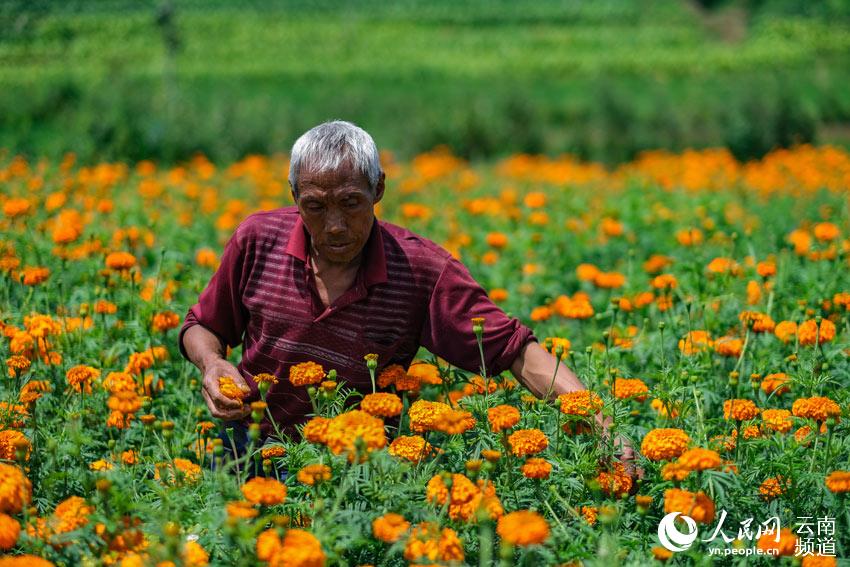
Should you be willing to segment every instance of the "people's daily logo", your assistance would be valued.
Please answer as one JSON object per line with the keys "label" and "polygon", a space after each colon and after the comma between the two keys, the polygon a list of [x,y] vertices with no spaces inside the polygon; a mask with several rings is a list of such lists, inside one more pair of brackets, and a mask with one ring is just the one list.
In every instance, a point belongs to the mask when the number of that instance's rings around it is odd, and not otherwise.
{"label": "people's daily logo", "polygon": [[[678,512],[673,512],[664,516],[660,522],[658,528],[658,537],[663,547],[672,552],[679,552],[687,550],[694,542],[698,536],[698,532],[696,523],[693,519]],[[680,531],[675,522],[677,517],[681,517],[687,532]]]}

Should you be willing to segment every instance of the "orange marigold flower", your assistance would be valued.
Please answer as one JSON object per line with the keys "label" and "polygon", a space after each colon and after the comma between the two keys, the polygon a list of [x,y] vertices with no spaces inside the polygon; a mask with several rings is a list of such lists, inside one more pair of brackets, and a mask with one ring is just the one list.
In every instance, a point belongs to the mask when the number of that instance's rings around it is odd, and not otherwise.
{"label": "orange marigold flower", "polygon": [[781,433],[787,433],[792,427],[791,413],[789,410],[781,409],[769,409],[762,411],[762,419],[766,428]]}
{"label": "orange marigold flower", "polygon": [[475,426],[476,420],[470,411],[451,408],[447,411],[443,412],[435,425],[435,430],[451,435],[459,435],[471,429]]}
{"label": "orange marigold flower", "polygon": [[739,338],[726,336],[715,340],[714,347],[716,353],[722,356],[729,357],[739,357],[741,354],[743,346],[743,341]]}
{"label": "orange marigold flower", "polygon": [[668,418],[667,417],[675,418],[679,416],[678,408],[674,404],[670,403],[666,404],[662,400],[658,399],[653,399],[650,405],[651,408],[657,412],[662,417]]}
{"label": "orange marigold flower", "polygon": [[508,238],[505,234],[498,232],[491,232],[486,235],[486,241],[488,245],[494,248],[504,248],[508,243]]}
{"label": "orange marigold flower", "polygon": [[816,224],[813,229],[814,235],[819,241],[826,242],[834,240],[840,236],[840,232],[838,226],[830,222],[822,222]]}
{"label": "orange marigold flower", "polygon": [[645,401],[649,392],[648,386],[640,379],[636,379],[615,378],[613,391],[616,398],[621,399],[634,399],[639,402]]}
{"label": "orange marigold flower", "polygon": [[607,289],[616,289],[624,286],[626,282],[626,279],[624,275],[618,272],[598,272],[593,280],[594,285],[600,288]]}
{"label": "orange marigold flower", "polygon": [[683,339],[678,342],[678,347],[681,352],[687,356],[702,352],[713,347],[713,341],[710,335],[707,331],[699,330],[689,332]]}
{"label": "orange marigold flower", "polygon": [[571,343],[568,339],[557,337],[548,337],[544,340],[544,344],[551,344],[551,346],[548,350],[553,356],[557,356],[557,350],[561,351],[560,357],[563,361],[568,355],[571,347]]}
{"label": "orange marigold flower", "polygon": [[112,252],[106,256],[105,263],[108,268],[115,270],[126,270],[135,266],[137,261],[134,255],[127,252],[120,251],[118,252]]}
{"label": "orange marigold flower", "polygon": [[672,258],[659,254],[652,254],[643,264],[643,269],[648,274],[656,274],[673,262]]}
{"label": "orange marigold flower", "polygon": [[740,267],[737,262],[729,258],[719,257],[713,259],[706,268],[709,274],[724,274],[728,273],[734,275],[738,275],[740,272]]}
{"label": "orange marigold flower", "polygon": [[790,378],[784,373],[771,373],[764,377],[761,383],[761,389],[768,395],[773,394],[780,395],[790,391]]}
{"label": "orange marigold flower", "polygon": [[241,491],[247,501],[256,504],[267,506],[271,506],[281,504],[285,499],[287,491],[287,487],[279,481],[273,478],[256,477],[249,480],[241,487]]}
{"label": "orange marigold flower", "polygon": [[662,467],[661,475],[664,480],[682,481],[690,474],[691,470],[677,461],[673,462],[667,463]]}
{"label": "orange marigold flower", "polygon": [[276,376],[272,374],[268,373],[260,373],[253,376],[254,382],[258,384],[262,383],[273,384],[277,384],[278,380]]}
{"label": "orange marigold flower", "polygon": [[792,406],[792,412],[794,416],[811,419],[819,422],[823,422],[830,417],[838,417],[841,411],[839,405],[832,400],[826,397],[813,397],[809,398],[800,398],[795,401]]}
{"label": "orange marigold flower", "polygon": [[543,479],[548,478],[552,470],[552,464],[542,458],[528,458],[522,466],[521,471],[526,478],[535,479]]}
{"label": "orange marigold flower", "polygon": [[676,236],[678,243],[683,246],[693,246],[701,244],[704,240],[704,236],[702,230],[695,228],[688,229],[684,229],[677,231]]}
{"label": "orange marigold flower", "polygon": [[15,429],[0,430],[0,459],[11,461],[17,461],[17,453],[19,449],[23,452],[24,460],[28,460],[31,452],[31,444],[28,438],[21,432]]}
{"label": "orange marigold flower", "polygon": [[509,513],[499,518],[496,531],[504,543],[519,546],[525,546],[545,543],[549,535],[549,526],[545,519],[535,511],[523,510]]}
{"label": "orange marigold flower", "polygon": [[[386,439],[383,421],[361,410],[352,410],[334,417],[328,426],[326,434],[326,443],[329,449],[335,454],[347,453],[349,461],[353,461],[355,457],[357,440],[361,439],[366,453],[383,448],[386,444]],[[361,453],[360,458],[365,459],[366,455]]]}
{"label": "orange marigold flower", "polygon": [[262,448],[261,455],[262,459],[267,459],[280,458],[284,456],[286,451],[285,447],[281,445],[272,445]]}
{"label": "orange marigold flower", "polygon": [[607,495],[615,497],[621,497],[627,495],[633,486],[633,481],[630,475],[626,473],[624,465],[616,460],[610,470],[601,470],[596,478],[602,491]]}
{"label": "orange marigold flower", "polygon": [[797,539],[795,534],[788,528],[781,528],[779,535],[768,531],[759,537],[757,544],[757,548],[773,556],[793,556],[795,553]]}
{"label": "orange marigold flower", "polygon": [[240,519],[251,519],[259,515],[259,511],[255,507],[253,503],[246,501],[233,501],[227,503],[225,508],[229,517]]}
{"label": "orange marigold flower", "polygon": [[782,321],[777,324],[774,330],[775,336],[780,339],[783,343],[787,343],[794,339],[797,334],[797,324],[792,321]]}
{"label": "orange marigold flower", "polygon": [[425,400],[418,400],[412,404],[408,410],[408,415],[410,419],[410,426],[413,431],[419,433],[436,429],[435,428],[444,413],[451,410],[449,405],[439,402],[433,402]]}
{"label": "orange marigold flower", "polygon": [[776,274],[776,266],[774,262],[768,261],[763,261],[757,263],[756,270],[759,276],[766,278],[772,276]]}
{"label": "orange marigold flower", "polygon": [[453,520],[459,520],[468,521],[474,518],[482,503],[483,494],[480,488],[464,475],[460,474],[451,474],[451,488],[447,487],[441,475],[433,476],[426,486],[426,497],[429,502],[442,506],[448,503],[448,509],[449,517]]}
{"label": "orange marigold flower", "polygon": [[425,560],[433,562],[437,561],[444,562],[460,562],[464,560],[463,546],[456,532],[450,528],[440,528],[434,523],[420,523],[412,529],[405,546],[404,557],[407,561],[418,562]]}
{"label": "orange marigold flower", "polygon": [[406,521],[402,515],[395,513],[387,513],[375,519],[372,523],[372,530],[375,538],[386,543],[394,543],[400,539],[410,527],[410,522]]}
{"label": "orange marigold flower", "polygon": [[494,463],[501,459],[501,451],[486,449],[481,451],[481,456],[489,462]]}
{"label": "orange marigold flower", "polygon": [[332,474],[330,467],[324,464],[316,463],[318,464],[310,464],[300,469],[297,475],[297,480],[304,484],[312,486],[325,481],[330,480]]}
{"label": "orange marigold flower", "polygon": [[380,372],[377,377],[377,385],[381,388],[386,388],[399,382],[405,383],[407,380],[407,373],[401,365],[396,364],[392,365],[389,365]]}
{"label": "orange marigold flower", "polygon": [[513,432],[508,438],[508,442],[514,455],[520,457],[536,454],[544,450],[548,445],[548,439],[544,433],[538,429],[523,429]]}
{"label": "orange marigold flower", "polygon": [[587,263],[580,263],[576,268],[576,272],[577,276],[580,281],[585,281],[589,282],[593,281],[600,272],[600,271],[595,265]]}
{"label": "orange marigold flower", "polygon": [[248,392],[244,391],[240,386],[236,384],[232,377],[228,376],[223,376],[218,378],[219,388],[222,394],[230,399],[239,400],[243,400],[248,394]]}
{"label": "orange marigold flower", "polygon": [[15,378],[19,373],[22,375],[28,370],[31,365],[31,360],[25,356],[18,354],[7,358],[6,362],[9,376]]}
{"label": "orange marigold flower", "polygon": [[599,509],[597,507],[589,506],[583,506],[580,508],[580,512],[583,518],[588,524],[592,526],[596,524],[598,516]]}
{"label": "orange marigold flower", "polygon": [[22,272],[22,283],[25,285],[32,286],[40,284],[47,280],[50,274],[50,269],[46,267],[25,267]]}
{"label": "orange marigold flower", "polygon": [[816,320],[807,320],[798,327],[797,333],[800,345],[806,346],[815,344],[816,341],[820,344],[831,341],[835,336],[836,332],[836,328],[834,323],[828,319],[822,319],[819,328]]}
{"label": "orange marigold flower", "polygon": [[27,505],[31,502],[32,488],[31,483],[23,473],[19,467],[0,463],[0,512],[13,515],[17,514],[22,510],[23,506]]}
{"label": "orange marigold flower", "polygon": [[762,499],[769,501],[781,496],[791,484],[789,479],[784,479],[780,476],[768,478],[762,482],[759,488],[759,493]]}
{"label": "orange marigold flower", "polygon": [[290,369],[289,374],[289,379],[292,384],[296,386],[300,386],[316,384],[322,381],[325,376],[325,372],[322,366],[312,361],[308,361],[293,365]]}
{"label": "orange marigold flower", "polygon": [[291,528],[286,531],[283,539],[268,561],[270,566],[324,567],[327,558],[322,550],[320,541],[311,533],[301,529]]}
{"label": "orange marigold flower", "polygon": [[715,506],[712,500],[702,492],[693,493],[685,490],[673,488],[665,491],[664,496],[664,509],[665,513],[678,512],[691,518],[698,523],[709,524],[714,521],[715,511]]}
{"label": "orange marigold flower", "polygon": [[31,380],[24,385],[19,394],[19,401],[23,404],[30,404],[35,402],[41,397],[42,393],[51,391],[51,386],[49,382],[42,380]]}
{"label": "orange marigold flower", "polygon": [[677,279],[674,275],[670,274],[662,274],[655,277],[651,282],[651,286],[656,289],[662,290],[671,289],[675,289],[678,285]]}
{"label": "orange marigold flower", "polygon": [[488,409],[488,419],[492,431],[497,433],[503,430],[512,428],[520,421],[520,413],[518,409],[512,406],[504,404]]}
{"label": "orange marigold flower", "polygon": [[388,449],[390,455],[410,461],[417,464],[422,458],[429,456],[434,451],[434,447],[421,436],[415,435],[413,436],[399,436],[392,441]]}
{"label": "orange marigold flower", "polygon": [[166,481],[170,484],[193,483],[199,480],[203,474],[200,466],[187,459],[181,458],[174,458],[173,463],[158,463],[155,467],[155,479],[159,480],[164,473],[166,476]]}
{"label": "orange marigold flower", "polygon": [[423,384],[435,385],[439,385],[443,383],[438,367],[428,363],[420,362],[415,362],[407,369],[407,374],[413,377]]}
{"label": "orange marigold flower", "polygon": [[837,470],[832,472],[826,477],[825,482],[826,485],[829,490],[834,493],[846,493],[850,492],[850,471]]}
{"label": "orange marigold flower", "polygon": [[678,457],[685,452],[690,441],[690,438],[686,432],[680,429],[672,428],[660,428],[649,431],[644,438],[641,445],[641,453],[652,461],[669,460]]}
{"label": "orange marigold flower", "polygon": [[759,415],[760,411],[758,407],[751,400],[741,399],[733,399],[724,401],[723,407],[724,415],[724,419],[729,420],[744,421],[752,419]]}
{"label": "orange marigold flower", "polygon": [[392,417],[400,415],[403,408],[402,400],[396,394],[379,392],[375,393],[367,394],[360,403],[360,408],[364,411],[372,415],[382,417]]}
{"label": "orange marigold flower", "polygon": [[[0,550],[8,550],[15,546],[19,537],[21,529],[20,523],[15,519],[4,513],[0,515]],[[20,564],[23,567],[24,563]]]}
{"label": "orange marigold flower", "polygon": [[712,469],[720,467],[722,463],[720,455],[713,450],[701,448],[693,448],[684,452],[678,459],[678,463],[692,471],[699,471]]}
{"label": "orange marigold flower", "polygon": [[160,313],[155,314],[152,319],[152,327],[154,331],[163,332],[178,327],[181,321],[180,317],[177,313],[167,310]]}
{"label": "orange marigold flower", "polygon": [[561,412],[568,415],[581,416],[585,417],[594,415],[600,411],[603,406],[603,402],[600,396],[594,392],[587,390],[578,390],[578,391],[566,393],[559,396],[560,406]]}
{"label": "orange marigold flower", "polygon": [[331,419],[319,416],[318,416],[313,418],[305,424],[302,434],[303,436],[308,442],[318,444],[325,444],[327,441],[327,430],[330,424]]}
{"label": "orange marigold flower", "polygon": [[78,365],[69,369],[66,373],[66,382],[78,393],[84,392],[88,394],[92,393],[91,386],[92,382],[100,378],[101,371],[92,367],[84,365]]}

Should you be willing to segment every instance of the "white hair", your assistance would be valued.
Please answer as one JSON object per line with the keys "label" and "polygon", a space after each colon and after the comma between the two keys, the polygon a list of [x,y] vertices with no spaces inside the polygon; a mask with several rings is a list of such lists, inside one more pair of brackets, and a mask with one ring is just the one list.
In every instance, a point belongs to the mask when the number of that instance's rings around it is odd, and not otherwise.
{"label": "white hair", "polygon": [[298,195],[297,180],[302,169],[317,173],[335,170],[348,160],[354,168],[366,177],[374,195],[382,171],[377,147],[372,137],[363,129],[350,122],[336,120],[323,123],[311,129],[298,138],[293,145],[290,157],[289,182],[296,196]]}

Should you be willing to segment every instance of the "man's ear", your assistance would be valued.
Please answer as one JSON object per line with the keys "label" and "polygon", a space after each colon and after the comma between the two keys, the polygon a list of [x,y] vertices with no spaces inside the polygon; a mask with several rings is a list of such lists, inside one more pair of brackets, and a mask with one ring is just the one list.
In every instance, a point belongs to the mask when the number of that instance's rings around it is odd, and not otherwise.
{"label": "man's ear", "polygon": [[385,173],[381,171],[375,190],[375,196],[373,204],[377,204],[382,198],[384,192],[385,186]]}

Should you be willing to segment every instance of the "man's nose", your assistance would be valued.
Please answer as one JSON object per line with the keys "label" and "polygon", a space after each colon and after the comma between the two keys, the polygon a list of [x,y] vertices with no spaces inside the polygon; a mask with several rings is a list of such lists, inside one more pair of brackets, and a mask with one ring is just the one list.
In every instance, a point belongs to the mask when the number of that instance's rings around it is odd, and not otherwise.
{"label": "man's nose", "polygon": [[330,211],[326,218],[325,231],[330,234],[338,234],[346,232],[347,228],[347,225],[345,217],[341,212],[335,211]]}

